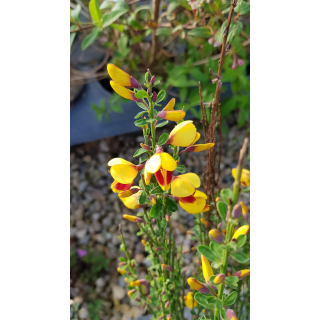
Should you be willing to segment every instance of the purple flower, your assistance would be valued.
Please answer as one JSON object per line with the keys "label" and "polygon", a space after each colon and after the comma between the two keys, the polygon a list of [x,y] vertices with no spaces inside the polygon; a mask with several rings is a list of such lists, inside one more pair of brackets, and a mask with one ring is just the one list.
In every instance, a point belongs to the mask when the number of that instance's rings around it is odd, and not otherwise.
{"label": "purple flower", "polygon": [[86,255],[87,255],[87,252],[85,250],[79,249],[78,251],[77,249],[78,256],[81,258]]}

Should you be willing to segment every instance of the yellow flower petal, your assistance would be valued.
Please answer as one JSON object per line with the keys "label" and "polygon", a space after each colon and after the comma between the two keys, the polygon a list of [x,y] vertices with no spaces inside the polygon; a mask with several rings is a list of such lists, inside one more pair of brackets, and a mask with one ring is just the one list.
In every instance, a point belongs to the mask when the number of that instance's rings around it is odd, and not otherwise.
{"label": "yellow flower petal", "polygon": [[187,180],[181,179],[178,177],[176,177],[171,183],[171,194],[177,197],[187,197],[193,194],[196,190],[194,186],[189,182]]}
{"label": "yellow flower petal", "polygon": [[191,277],[187,279],[187,281],[189,285],[192,289],[197,291],[203,288],[203,284],[198,281],[195,279]]}
{"label": "yellow flower petal", "polygon": [[241,235],[246,235],[248,233],[249,229],[249,225],[246,225],[242,226],[238,229],[237,229],[232,238],[232,239],[236,239]]}
{"label": "yellow flower petal", "polygon": [[206,204],[206,200],[202,198],[196,198],[196,201],[192,203],[184,203],[180,201],[179,200],[179,205],[186,211],[191,214],[197,214],[203,212],[205,212],[204,211]]}
{"label": "yellow flower petal", "polygon": [[210,148],[214,146],[216,144],[214,143],[208,143],[206,144],[199,144],[192,146],[196,149],[193,150],[193,152],[199,152]]}
{"label": "yellow flower petal", "polygon": [[145,171],[150,173],[154,173],[158,171],[161,165],[161,158],[160,154],[155,154],[150,158],[145,167]]}
{"label": "yellow flower petal", "polygon": [[145,179],[145,184],[148,185],[149,185],[151,180],[152,174],[146,171],[145,172],[145,177],[144,175]]}
{"label": "yellow flower petal", "polygon": [[126,86],[131,87],[130,75],[125,72],[113,64],[108,64],[107,66],[107,70],[110,77],[117,83],[122,86]]}
{"label": "yellow flower petal", "polygon": [[176,169],[177,165],[176,161],[175,161],[171,155],[165,152],[161,152],[160,154],[161,160],[161,167],[166,170],[169,171],[174,171]]}
{"label": "yellow flower petal", "polygon": [[[250,171],[246,169],[242,169],[241,177],[240,179],[241,185],[248,187],[250,187]],[[236,180],[237,172],[237,168],[233,168],[232,171],[232,175]]]}
{"label": "yellow flower petal", "polygon": [[180,110],[176,110],[178,111],[166,111],[164,117],[160,116],[164,119],[171,121],[179,121],[183,119],[185,117],[186,113],[187,112]]}
{"label": "yellow flower petal", "polygon": [[186,180],[191,183],[192,183],[192,184],[195,188],[199,188],[201,183],[199,176],[194,173],[185,173],[187,174],[183,174],[179,176],[178,177],[182,179]]}
{"label": "yellow flower petal", "polygon": [[184,296],[185,304],[189,309],[191,309],[197,306],[198,305],[196,301],[193,296],[194,295],[193,292],[188,292],[186,296]]}
{"label": "yellow flower petal", "polygon": [[126,88],[113,81],[110,81],[110,84],[114,91],[122,97],[129,100],[134,100],[134,92],[129,90]]}
{"label": "yellow flower petal", "polygon": [[108,163],[108,166],[110,166],[122,164],[133,165],[134,167],[134,164],[121,158],[113,158],[115,159],[111,159]]}
{"label": "yellow flower petal", "polygon": [[206,194],[198,190],[197,190],[194,195],[195,198],[200,198],[207,199],[207,198]]}
{"label": "yellow flower petal", "polygon": [[190,120],[188,121],[184,121],[178,124],[171,132],[169,136],[169,143],[174,146],[188,147],[186,146],[188,146],[195,140],[197,132],[196,133],[196,128],[193,123],[194,122]]}
{"label": "yellow flower petal", "polygon": [[197,141],[200,139],[201,135],[199,132],[197,132],[195,138],[191,144],[192,145]]}
{"label": "yellow flower petal", "polygon": [[130,209],[136,209],[140,207],[141,205],[139,204],[137,199],[139,195],[140,195],[142,191],[139,191],[139,192],[132,195],[128,197],[120,197],[120,198],[125,206]]}
{"label": "yellow flower petal", "polygon": [[201,254],[202,269],[203,275],[205,279],[206,282],[209,281],[210,277],[214,274],[212,269],[210,263],[207,258],[206,258],[202,255]]}
{"label": "yellow flower petal", "polygon": [[138,174],[138,170],[133,166],[125,165],[115,165],[111,167],[110,172],[111,176],[117,181],[123,184],[128,184],[132,182]]}
{"label": "yellow flower petal", "polygon": [[164,111],[173,111],[174,109],[175,102],[175,98],[172,98],[163,110]]}

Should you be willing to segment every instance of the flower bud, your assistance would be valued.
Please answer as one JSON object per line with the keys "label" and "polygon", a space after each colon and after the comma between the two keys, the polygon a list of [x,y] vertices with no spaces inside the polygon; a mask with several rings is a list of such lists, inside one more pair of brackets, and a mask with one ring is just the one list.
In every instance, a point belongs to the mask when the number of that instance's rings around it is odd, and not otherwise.
{"label": "flower bud", "polygon": [[154,249],[157,253],[158,252],[164,250],[160,247],[158,247]]}
{"label": "flower bud", "polygon": [[249,229],[249,225],[246,225],[242,226],[238,229],[237,229],[232,238],[232,239],[236,239],[241,235],[246,235],[248,233]]}
{"label": "flower bud", "polygon": [[172,317],[170,313],[169,315],[167,315],[166,319],[168,320],[172,320]]}
{"label": "flower bud", "polygon": [[214,284],[219,285],[224,282],[226,276],[224,275],[226,274],[219,274],[214,278],[213,282]]}
{"label": "flower bud", "polygon": [[209,235],[213,241],[218,242],[216,243],[221,243],[223,242],[225,237],[224,234],[217,229],[213,229],[209,231]]}
{"label": "flower bud", "polygon": [[209,221],[202,218],[200,220],[202,224],[204,224],[206,227],[208,225]]}
{"label": "flower bud", "polygon": [[152,220],[152,224],[155,225],[156,223],[156,218],[153,218]]}
{"label": "flower bud", "polygon": [[195,235],[193,231],[188,230],[187,233],[187,234],[191,234],[189,235],[194,236]]}
{"label": "flower bud", "polygon": [[126,262],[119,262],[119,266],[123,266],[126,265]]}
{"label": "flower bud", "polygon": [[136,296],[135,301],[140,302],[141,301],[139,297],[137,297]]}
{"label": "flower bud", "polygon": [[238,278],[239,280],[243,280],[242,279],[250,274],[250,269],[243,269],[245,270],[238,271],[233,274],[233,276],[239,277]]}
{"label": "flower bud", "polygon": [[161,316],[158,317],[159,320],[162,320],[163,318],[162,314]]}
{"label": "flower bud", "polygon": [[155,76],[153,75],[151,79],[151,85],[153,86],[155,82]]}
{"label": "flower bud", "polygon": [[165,308],[168,308],[170,304],[170,302],[168,300],[165,304]]}
{"label": "flower bud", "polygon": [[250,211],[250,209],[241,201],[240,200],[240,204],[242,208],[242,213],[246,221],[247,219],[248,221],[248,214]]}
{"label": "flower bud", "polygon": [[147,244],[146,240],[142,239],[141,241],[144,246],[148,245]]}
{"label": "flower bud", "polygon": [[220,201],[220,197],[218,197],[214,200],[217,202]]}
{"label": "flower bud", "polygon": [[156,199],[155,195],[150,195],[150,200],[153,205],[157,204],[156,203]]}
{"label": "flower bud", "polygon": [[232,309],[228,309],[227,308],[226,313],[228,320],[238,320],[238,318],[237,318],[235,313]]}
{"label": "flower bud", "polygon": [[122,273],[122,275],[126,273],[126,270],[121,270],[118,266],[117,270],[121,275]]}
{"label": "flower bud", "polygon": [[150,92],[148,88],[147,91],[148,96],[150,96]]}
{"label": "flower bud", "polygon": [[150,240],[149,236],[145,236],[145,240],[148,241]]}
{"label": "flower bud", "polygon": [[161,294],[164,295],[166,293],[164,289]]}
{"label": "flower bud", "polygon": [[153,92],[152,101],[155,102],[156,102],[157,98],[157,93],[155,92]]}
{"label": "flower bud", "polygon": [[233,209],[232,213],[232,217],[235,219],[237,219],[241,217],[242,215],[242,209],[240,204],[236,204]]}
{"label": "flower bud", "polygon": [[130,297],[132,297],[130,296],[136,292],[136,291],[137,290],[133,289],[129,291],[128,291],[127,295]]}
{"label": "flower bud", "polygon": [[168,223],[170,221],[170,217],[169,214],[167,214],[166,213],[165,218]]}
{"label": "flower bud", "polygon": [[151,149],[148,145],[141,143],[140,145],[144,150],[151,151]]}
{"label": "flower bud", "polygon": [[162,266],[163,270],[172,271],[172,270],[171,266],[165,264],[161,264],[161,268]]}
{"label": "flower bud", "polygon": [[189,253],[189,250],[185,250],[181,253],[185,254]]}
{"label": "flower bud", "polygon": [[128,220],[132,222],[134,222],[143,223],[143,219],[142,219],[138,217],[124,214],[123,217],[123,218]]}
{"label": "flower bud", "polygon": [[132,281],[128,284],[133,287],[144,285],[145,286],[149,285],[149,282],[147,280],[143,279],[138,279],[140,280]]}

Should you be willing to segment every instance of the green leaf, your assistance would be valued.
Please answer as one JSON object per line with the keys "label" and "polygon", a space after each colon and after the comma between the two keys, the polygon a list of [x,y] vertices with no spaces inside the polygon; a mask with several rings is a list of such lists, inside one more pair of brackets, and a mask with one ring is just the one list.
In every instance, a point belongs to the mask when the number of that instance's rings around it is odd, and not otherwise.
{"label": "green leaf", "polygon": [[197,248],[198,252],[211,261],[215,261],[219,260],[217,256],[208,246],[204,245],[199,245]]}
{"label": "green leaf", "polygon": [[148,123],[147,119],[142,119],[138,120],[134,122],[135,126],[139,127],[143,127],[144,125],[148,124]]}
{"label": "green leaf", "polygon": [[143,90],[139,90],[136,94],[135,92],[135,97],[139,99],[146,98],[148,98],[148,96],[147,92]]}
{"label": "green leaf", "polygon": [[147,195],[145,191],[143,191],[140,196],[139,199],[139,203],[142,205],[146,203],[147,201]]}
{"label": "green leaf", "polygon": [[71,11],[71,16],[75,21],[79,22],[79,18],[81,11],[81,7],[78,3],[75,8],[72,10]]}
{"label": "green leaf", "polygon": [[120,257],[119,260],[121,262],[126,262],[128,260],[126,258],[122,257]]}
{"label": "green leaf", "polygon": [[158,81],[155,81],[154,85],[153,86],[153,87],[160,83],[160,80],[156,80]]}
{"label": "green leaf", "polygon": [[156,35],[159,36],[163,35],[166,36],[170,36],[171,34],[171,29],[169,28],[158,28],[156,31]]}
{"label": "green leaf", "polygon": [[161,228],[165,229],[167,225],[167,220],[166,219],[162,219],[160,224],[161,226]]}
{"label": "green leaf", "polygon": [[163,133],[159,138],[157,145],[158,144],[160,146],[166,143],[169,137],[169,134],[167,133]]}
{"label": "green leaf", "polygon": [[223,307],[223,302],[218,298],[213,296],[209,296],[207,299],[208,304],[209,303],[211,303],[215,304],[215,306],[219,309]]}
{"label": "green leaf", "polygon": [[208,303],[207,298],[207,296],[206,295],[199,292],[197,292],[194,297],[195,299],[198,303],[199,304],[208,309],[213,310],[215,309],[215,305],[213,304]]}
{"label": "green leaf", "polygon": [[165,206],[170,212],[174,212],[178,210],[178,206],[176,202],[170,198],[168,197],[166,197]]}
{"label": "green leaf", "polygon": [[72,45],[73,44],[76,34],[76,32],[72,33],[70,33],[70,49],[71,51]]}
{"label": "green leaf", "polygon": [[162,194],[163,192],[162,188],[159,186],[155,187],[151,192],[151,194],[160,194],[158,193]]}
{"label": "green leaf", "polygon": [[210,249],[214,251],[214,252],[220,260],[221,258],[222,260],[223,252],[222,244],[216,243],[218,242],[211,241],[210,244]]}
{"label": "green leaf", "polygon": [[158,103],[163,100],[166,96],[166,92],[163,90],[162,90],[158,93],[156,103]]}
{"label": "green leaf", "polygon": [[190,5],[189,5],[187,0],[177,0],[178,3],[183,7],[190,11],[192,10]]}
{"label": "green leaf", "polygon": [[231,23],[229,29],[228,37],[227,38],[227,42],[231,43],[233,38],[238,35],[239,35],[242,30],[243,26],[243,24],[239,21],[234,22],[236,23]]}
{"label": "green leaf", "polygon": [[136,157],[146,152],[146,150],[142,148],[138,149],[134,154],[133,157]]}
{"label": "green leaf", "polygon": [[210,38],[212,35],[209,28],[207,27],[197,27],[199,28],[195,28],[188,32],[188,35],[191,36],[201,37]]}
{"label": "green leaf", "polygon": [[220,311],[220,316],[222,319],[223,320],[228,320],[228,318],[226,314],[226,310],[223,308],[221,308]]}
{"label": "green leaf", "polygon": [[174,169],[180,173],[184,173],[185,172],[187,168],[185,166],[181,165],[177,165],[176,169]]}
{"label": "green leaf", "polygon": [[140,117],[145,113],[146,113],[146,111],[142,111],[138,113],[134,118],[136,119]]}
{"label": "green leaf", "polygon": [[231,257],[236,261],[240,263],[247,263],[249,261],[249,257],[244,253],[231,253]]}
{"label": "green leaf", "polygon": [[140,102],[136,102],[137,105],[142,109],[148,111],[147,107],[142,103]]}
{"label": "green leaf", "polygon": [[100,37],[101,31],[96,26],[84,39],[82,42],[81,49],[84,50],[90,46],[94,41]]}
{"label": "green leaf", "polygon": [[223,303],[226,307],[227,306],[234,304],[237,298],[238,294],[236,291],[233,291],[233,292],[229,294],[227,298],[226,298]]}
{"label": "green leaf", "polygon": [[250,7],[248,3],[244,1],[239,1],[237,5],[234,10],[237,14],[240,10],[240,15],[243,15],[249,12],[250,11]]}
{"label": "green leaf", "polygon": [[144,26],[139,23],[134,17],[133,13],[132,16],[131,14],[127,20],[128,24],[133,28],[135,29],[142,30],[144,29]]}
{"label": "green leaf", "polygon": [[237,282],[239,281],[238,277],[234,276],[230,276],[228,277],[227,277],[225,281],[228,286],[234,289],[237,289],[238,285]]}
{"label": "green leaf", "polygon": [[101,13],[99,6],[98,0],[90,0],[89,7],[90,14],[92,19],[95,23],[96,25],[100,25]]}
{"label": "green leaf", "polygon": [[245,188],[241,189],[241,193],[250,193],[250,187]]}
{"label": "green leaf", "polygon": [[139,157],[139,164],[140,164],[147,160],[149,158],[145,157],[141,157],[140,159]]}
{"label": "green leaf", "polygon": [[166,120],[166,121],[159,123],[156,125],[157,128],[162,127],[169,123],[170,122]]}
{"label": "green leaf", "polygon": [[237,247],[238,249],[242,247],[245,243],[247,239],[247,236],[245,235],[241,235],[237,237]]}
{"label": "green leaf", "polygon": [[159,202],[157,201],[156,205],[153,205],[150,211],[150,216],[151,218],[158,217],[160,214],[159,206]]}
{"label": "green leaf", "polygon": [[225,223],[226,221],[227,211],[227,207],[225,203],[221,201],[218,201],[216,205],[217,205],[217,209],[221,218]]}
{"label": "green leaf", "polygon": [[232,199],[232,192],[231,190],[226,188],[227,189],[222,189],[220,193],[220,195],[223,200],[226,204],[229,204],[230,203],[229,198]]}

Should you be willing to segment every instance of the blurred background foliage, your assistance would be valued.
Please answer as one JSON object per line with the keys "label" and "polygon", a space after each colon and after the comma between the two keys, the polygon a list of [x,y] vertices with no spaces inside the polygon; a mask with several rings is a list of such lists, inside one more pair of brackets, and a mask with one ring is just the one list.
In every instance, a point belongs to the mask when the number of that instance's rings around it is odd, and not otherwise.
{"label": "blurred background foliage", "polygon": [[[96,41],[107,51],[107,60],[97,73],[97,79],[104,79],[109,78],[106,69],[107,62],[115,64],[143,83],[145,70],[149,67],[161,82],[161,86],[167,93],[181,100],[176,105],[176,109],[190,110],[195,118],[200,118],[198,80],[201,84],[203,97],[205,102],[211,102],[215,87],[211,82],[210,68],[215,72],[217,71],[223,33],[230,4],[229,0],[204,1],[200,0],[189,1],[185,0],[164,1],[156,0],[151,1],[123,0],[112,1],[84,0],[70,1],[71,8],[70,23],[71,50],[73,42],[77,36],[81,41],[81,49],[86,50]],[[249,16],[250,6],[248,2],[239,0],[235,9],[236,16],[231,24],[228,39],[228,52],[223,67],[222,75],[223,89],[226,97],[223,101],[221,110],[224,121],[222,129],[227,132],[226,120],[232,118],[238,123],[238,127],[248,126],[250,110],[249,66],[250,33]],[[110,111],[122,112],[121,104],[125,101],[117,95],[113,95],[108,107],[103,100],[99,105],[91,105],[99,121],[104,117],[108,120]]]}

